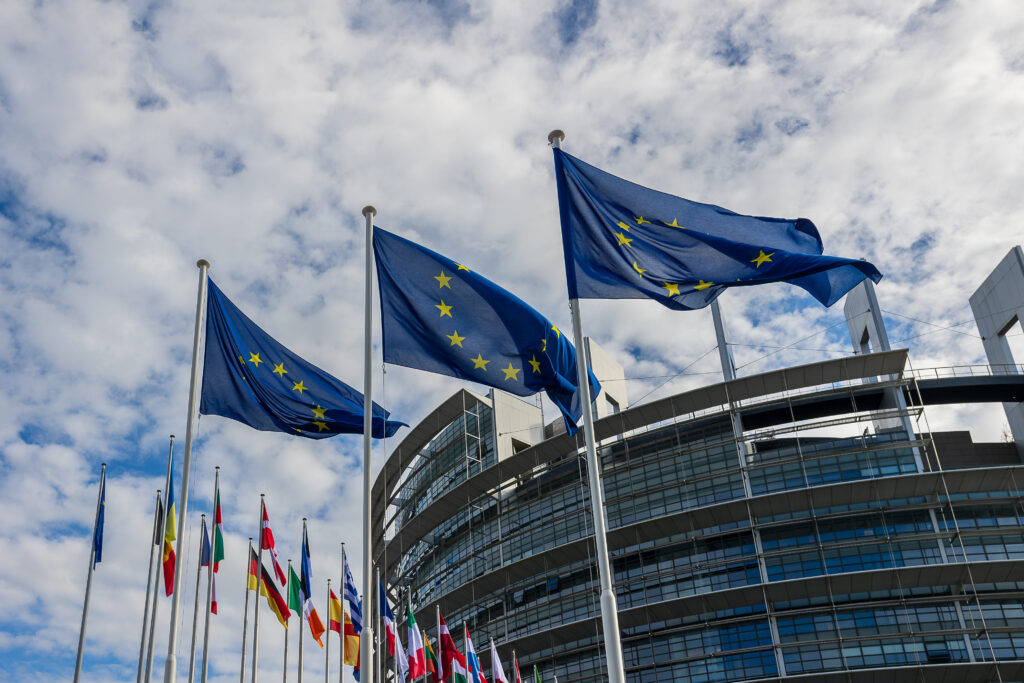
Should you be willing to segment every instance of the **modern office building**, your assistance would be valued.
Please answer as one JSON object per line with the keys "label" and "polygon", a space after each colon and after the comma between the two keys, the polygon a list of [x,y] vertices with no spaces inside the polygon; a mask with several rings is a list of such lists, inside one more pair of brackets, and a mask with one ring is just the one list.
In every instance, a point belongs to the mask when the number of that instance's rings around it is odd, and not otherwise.
{"label": "modern office building", "polygon": [[[890,349],[872,289],[862,286],[848,295],[845,310],[855,353],[847,357],[745,376],[629,408],[620,366],[590,342],[587,354],[605,389],[596,401],[596,430],[627,680],[634,681],[736,681],[749,679],[1007,681],[1024,679],[1024,401],[1024,379],[1001,338],[1024,314],[1024,261],[1018,246],[971,298],[991,365],[909,371],[907,351]],[[582,440],[569,436],[534,403],[495,391],[485,396],[462,389],[438,406],[392,452],[374,487],[376,561],[394,593],[409,597],[419,623],[433,636],[436,604],[455,633],[465,621],[487,666],[487,638],[493,638],[506,659],[514,648],[523,667],[538,664],[547,681],[591,681],[605,678],[592,521]],[[928,425],[929,406],[971,403],[1004,411],[1015,440],[976,444],[968,431],[933,432]]]}

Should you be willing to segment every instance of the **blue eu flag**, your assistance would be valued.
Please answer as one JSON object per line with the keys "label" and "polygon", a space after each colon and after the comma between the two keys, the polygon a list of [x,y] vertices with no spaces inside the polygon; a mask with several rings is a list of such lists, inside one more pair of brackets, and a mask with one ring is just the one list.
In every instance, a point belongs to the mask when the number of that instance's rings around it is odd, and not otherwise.
{"label": "blue eu flag", "polygon": [[822,255],[822,242],[815,225],[807,219],[780,219],[740,215],[717,206],[697,203],[640,186],[595,168],[555,147],[555,164],[565,260],[570,298],[652,298],[673,309],[690,310],[708,306],[725,288],[784,281],[802,288],[828,307],[866,277],[878,283],[882,274],[869,262]]}
{"label": "blue eu flag", "polygon": [[[325,438],[344,433],[363,433],[363,395],[359,392],[290,351],[259,328],[234,305],[211,280],[209,286],[205,358],[200,413],[227,417],[264,431],[280,431],[314,439]],[[390,414],[375,403],[373,408],[372,437],[392,436],[403,423],[388,419]]]}
{"label": "blue eu flag", "polygon": [[[373,242],[378,274],[382,315],[383,361],[477,382],[523,397],[543,390],[563,413],[568,433],[575,433],[581,410],[577,381],[576,351],[565,335],[546,318],[517,297],[459,263],[387,231],[375,228]],[[597,396],[599,384],[590,372],[591,395]]]}

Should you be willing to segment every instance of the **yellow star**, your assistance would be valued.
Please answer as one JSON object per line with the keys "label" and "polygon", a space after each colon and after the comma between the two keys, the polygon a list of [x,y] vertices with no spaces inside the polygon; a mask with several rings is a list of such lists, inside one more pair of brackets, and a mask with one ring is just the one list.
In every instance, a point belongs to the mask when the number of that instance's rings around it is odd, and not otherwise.
{"label": "yellow star", "polygon": [[541,373],[540,366],[540,362],[536,360],[535,353],[529,362],[532,368],[532,373]]}
{"label": "yellow star", "polygon": [[546,338],[545,338],[541,340],[542,344],[542,352],[546,352]]}
{"label": "yellow star", "polygon": [[486,371],[486,366],[490,361],[482,358],[482,354],[478,353],[478,357],[471,359],[474,363],[474,369],[481,369]]}
{"label": "yellow star", "polygon": [[553,324],[551,328],[556,334],[556,336],[560,338],[560,332]]}
{"label": "yellow star", "polygon": [[318,432],[325,431],[323,430],[328,430],[328,427],[326,423],[322,421],[313,421],[313,424],[318,427]]}
{"label": "yellow star", "polygon": [[464,271],[471,272],[469,268],[461,264],[457,264],[459,271],[466,270]]}
{"label": "yellow star", "polygon": [[282,378],[284,374],[287,374],[287,371],[283,367],[283,363],[279,364],[275,364],[275,367],[272,373],[279,374]]}
{"label": "yellow star", "polygon": [[624,222],[620,220],[617,224],[618,227],[626,231],[630,231],[630,226]]}
{"label": "yellow star", "polygon": [[320,420],[325,420],[325,413],[326,409],[322,408],[319,404],[311,409],[315,417]]}
{"label": "yellow star", "polygon": [[293,390],[298,390],[301,396],[303,391],[307,390],[302,380],[298,382],[293,384]]}
{"label": "yellow star", "polygon": [[771,252],[770,254],[766,254],[763,250],[759,250],[759,255],[750,261],[751,263],[755,263],[755,267],[758,268],[763,263],[767,262],[771,262],[771,256],[773,256],[775,252]]}
{"label": "yellow star", "polygon": [[634,240],[631,238],[626,238],[623,233],[616,233],[618,240],[618,246],[624,245],[628,247],[632,248],[630,243]]}
{"label": "yellow star", "polygon": [[465,338],[465,336],[459,336],[456,329],[451,335],[444,335],[451,340],[449,345],[462,347],[462,342]]}
{"label": "yellow star", "polygon": [[449,305],[446,305],[442,299],[440,305],[435,305],[440,311],[440,317],[449,316],[447,317],[452,317],[450,312],[453,306]]}
{"label": "yellow star", "polygon": [[635,271],[642,277],[644,272],[646,272],[646,269],[643,269],[639,267],[637,261],[634,261],[632,266]]}
{"label": "yellow star", "polygon": [[663,286],[667,291],[667,296],[676,296],[680,295],[679,287],[678,283],[674,283],[664,282]]}
{"label": "yellow star", "polygon": [[671,227],[679,228],[681,229],[685,229],[685,227],[678,224],[676,218],[673,218],[673,220],[671,223],[667,223],[666,226]]}
{"label": "yellow star", "polygon": [[439,288],[450,288],[449,282],[452,276],[447,276],[442,268],[440,276],[435,276],[433,278],[439,282]]}
{"label": "yellow star", "polygon": [[694,289],[698,291],[708,289],[714,282],[707,282],[700,280],[698,285],[695,285]]}
{"label": "yellow star", "polygon": [[638,223],[636,224],[641,225],[645,223],[650,223],[650,221],[641,216],[639,217],[635,217],[634,220]]}
{"label": "yellow star", "polygon": [[518,374],[520,371],[520,369],[516,368],[515,369],[510,361],[507,368],[503,368],[502,371],[505,375],[504,379],[507,380],[506,381],[510,379],[514,380],[518,380]]}
{"label": "yellow star", "polygon": [[252,362],[257,368],[261,362],[265,362],[260,358],[259,352],[255,353],[250,353],[250,358],[249,362]]}

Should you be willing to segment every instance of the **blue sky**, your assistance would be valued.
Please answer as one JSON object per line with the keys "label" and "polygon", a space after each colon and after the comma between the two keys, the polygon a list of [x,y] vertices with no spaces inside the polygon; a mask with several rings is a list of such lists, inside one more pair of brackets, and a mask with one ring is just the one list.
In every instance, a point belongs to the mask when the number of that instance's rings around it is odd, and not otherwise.
{"label": "blue sky", "polygon": [[[459,260],[508,288],[569,329],[548,131],[563,128],[566,151],[622,177],[665,191],[755,215],[810,218],[818,225],[828,253],[872,260],[886,276],[877,289],[894,340],[910,346],[915,368],[983,362],[974,324],[938,329],[972,319],[966,298],[1022,235],[1021,109],[1024,104],[1024,7],[1010,0],[932,2],[871,0],[831,3],[724,0],[720,2],[319,2],[112,2],[60,1],[0,3],[0,512],[0,536],[0,679],[65,680],[73,667],[99,463],[109,462],[106,549],[95,579],[86,664],[87,681],[132,680],[135,670],[154,490],[161,487],[168,434],[183,442],[198,257],[212,261],[211,274],[236,304],[280,341],[354,386],[361,382],[363,205],[376,204],[379,224]],[[360,469],[356,436],[310,443],[210,418],[201,420],[193,470],[189,541],[210,504],[214,465],[221,465],[228,544],[214,633],[213,681],[236,677],[246,537],[257,530],[258,494],[264,491],[283,558],[297,558],[302,516],[309,516],[315,583],[336,574],[341,541],[358,548]],[[584,304],[586,331],[624,363],[631,400],[647,400],[717,379],[709,313],[674,313],[652,302],[616,301]],[[742,374],[841,355],[849,350],[840,305],[824,310],[798,289],[772,285],[722,296]],[[405,368],[377,369],[384,388],[375,398],[412,424],[459,384]],[[978,439],[1001,439],[1003,415],[993,408],[930,412],[932,427],[970,426]],[[165,653],[167,602],[162,605],[157,651]],[[268,645],[262,666],[277,671],[277,654]],[[190,614],[180,644],[187,653]]]}

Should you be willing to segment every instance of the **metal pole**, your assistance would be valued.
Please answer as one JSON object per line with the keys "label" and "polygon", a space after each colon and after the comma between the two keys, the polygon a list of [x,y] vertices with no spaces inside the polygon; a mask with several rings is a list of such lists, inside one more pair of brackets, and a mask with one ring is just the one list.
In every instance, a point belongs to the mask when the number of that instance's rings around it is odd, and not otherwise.
{"label": "metal pole", "polygon": [[[339,615],[341,619],[340,632],[341,645],[340,649],[339,674],[339,683],[344,683],[344,669],[346,646],[346,639],[344,621],[345,572],[345,543],[341,541],[341,584],[340,588],[342,604],[341,614]],[[330,624],[330,601],[328,604],[328,621]],[[328,628],[328,637],[330,628]]]}
{"label": "metal pole", "polygon": [[[192,631],[189,661],[188,683],[193,683],[194,679],[194,673],[196,646],[198,626],[199,591],[202,569],[202,553],[200,546],[200,551],[197,561],[197,568]],[[205,514],[201,514],[201,530],[205,535]],[[202,535],[199,542],[202,547]]]}
{"label": "metal pole", "polygon": [[219,490],[219,466],[215,466],[215,487],[213,503],[211,539],[210,561],[208,567],[207,576],[208,580],[204,629],[203,650],[203,660],[201,670],[201,683],[207,683],[209,656],[208,652],[210,619],[212,604],[212,591],[214,579],[214,566],[217,550],[217,533],[219,522],[218,516]]}
{"label": "metal pole", "polygon": [[[300,614],[299,619],[299,643],[298,666],[298,683],[302,683],[303,673],[303,663],[304,645],[303,641],[304,637],[304,630],[302,624],[302,617]],[[303,526],[303,544],[306,541],[307,525],[308,518],[304,517],[302,518]],[[308,590],[312,591],[312,586],[310,586]],[[300,608],[304,610],[304,605]],[[300,565],[300,572],[301,570],[301,563]]]}
{"label": "metal pole", "polygon": [[[284,643],[283,666],[283,683],[287,683],[288,644],[288,630],[287,625],[288,619],[286,619],[286,626],[284,630],[284,636],[285,640]],[[290,558],[288,561],[288,573],[287,575],[290,582],[292,576],[291,569],[292,562]],[[301,614],[299,614],[299,619],[300,635],[301,633]]]}
{"label": "metal pole", "polygon": [[252,547],[253,538],[249,536],[249,551],[246,556],[245,562],[246,568],[245,577],[245,596],[243,614],[243,626],[240,683],[244,683],[245,679],[245,669],[247,638],[249,590],[248,585],[249,569],[251,565]]}
{"label": "metal pole", "polygon": [[142,683],[144,668],[146,638],[150,603],[150,594],[152,587],[153,565],[157,535],[159,531],[160,515],[160,498],[161,490],[157,490],[154,511],[153,535],[150,544],[150,553],[147,578],[147,583],[144,612],[142,624],[137,674],[137,683]]}
{"label": "metal pole", "polygon": [[[617,614],[617,604],[607,546],[606,529],[599,463],[596,453],[591,399],[585,355],[579,299],[573,298],[570,302],[577,360],[577,373],[583,419],[589,484],[600,582],[600,598],[607,671],[610,683],[625,683],[624,668]],[[559,148],[564,135],[562,131],[556,130],[549,133],[548,140],[553,148]]]}
{"label": "metal pole", "polygon": [[[330,679],[330,663],[329,646],[330,640],[328,631],[325,635],[325,683],[329,683]],[[330,593],[331,579],[327,578],[327,599],[329,605],[330,597]]]}
{"label": "metal pole", "polygon": [[[150,617],[149,639],[147,651],[147,659],[144,679],[146,683],[150,683],[152,674],[154,659],[154,639],[159,599],[160,581],[158,579],[153,587],[153,607]],[[159,524],[159,543],[162,550],[165,523],[168,512],[167,508],[170,496],[173,458],[173,445],[175,436],[171,433],[168,453],[165,483],[163,508]],[[158,564],[157,572],[159,575],[160,569]]]}
{"label": "metal pole", "polygon": [[[370,605],[373,587],[371,583],[373,574],[372,557],[371,458],[372,420],[372,312],[373,254],[372,248],[373,228],[373,219],[377,210],[369,204],[361,210],[365,220],[365,240],[364,331],[364,359],[363,482],[363,585],[364,604]],[[361,662],[370,662],[373,655],[370,646],[373,635],[372,620],[364,618],[363,637],[360,642]],[[366,679],[360,683],[374,683],[374,672],[372,667],[367,667]]]}
{"label": "metal pole", "polygon": [[438,678],[445,680],[446,675],[451,672],[445,672],[443,666],[444,657],[443,656],[443,645],[440,622],[441,624],[440,616],[439,605],[435,604],[436,616],[436,626],[437,642],[438,648],[436,653],[438,670]]}
{"label": "metal pole", "polygon": [[260,493],[261,504],[259,541],[258,560],[258,565],[256,569],[257,580],[256,595],[254,603],[254,639],[252,651],[252,674],[251,679],[252,683],[257,683],[258,675],[258,656],[259,634],[259,599],[262,586],[262,579],[263,567],[262,562],[263,540],[263,520],[265,509],[264,500],[265,494]]}
{"label": "metal pole", "polygon": [[105,482],[105,471],[106,463],[101,463],[101,474],[94,523],[94,531],[91,541],[91,548],[89,558],[89,564],[80,631],[73,682],[79,683],[83,659],[88,608],[90,599],[92,578],[94,571],[96,544],[96,536],[103,499],[103,494]]}
{"label": "metal pole", "polygon": [[[369,618],[364,615],[364,631],[366,623],[373,618],[377,619],[377,625],[375,647],[376,651],[375,670],[381,683],[383,683],[383,662],[384,658],[383,647],[381,636],[383,630],[382,619],[383,607],[378,603],[376,614]],[[380,601],[380,596],[378,587],[380,584],[380,578],[379,567],[375,571],[375,585],[374,590],[379,592],[373,593],[363,599],[368,609],[375,603],[372,596],[377,595],[376,603]],[[373,638],[373,630],[371,627],[369,636]]]}
{"label": "metal pole", "polygon": [[176,679],[176,653],[178,622],[177,618],[180,599],[180,588],[183,542],[188,506],[188,494],[191,459],[191,450],[197,411],[197,395],[199,388],[199,353],[202,340],[203,321],[206,303],[209,262],[201,258],[196,264],[200,271],[193,345],[185,449],[182,473],[181,498],[181,510],[178,519],[174,587],[171,598],[168,652],[166,660],[164,678],[165,683],[174,683]]}
{"label": "metal pole", "polygon": [[716,298],[710,305],[716,338],[724,380],[729,381],[736,379],[735,366],[730,347],[727,340],[724,323],[718,301]]}

